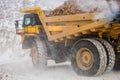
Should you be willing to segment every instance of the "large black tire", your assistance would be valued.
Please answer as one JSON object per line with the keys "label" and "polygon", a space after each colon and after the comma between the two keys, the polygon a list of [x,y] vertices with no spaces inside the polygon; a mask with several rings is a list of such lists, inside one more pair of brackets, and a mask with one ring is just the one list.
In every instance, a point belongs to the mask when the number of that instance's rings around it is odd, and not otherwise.
{"label": "large black tire", "polygon": [[[107,59],[106,52],[103,46],[99,41],[91,39],[83,39],[81,40],[76,43],[75,44],[73,47],[72,52],[73,54],[71,60],[72,66],[74,70],[78,75],[91,76],[96,76],[101,74],[104,73],[105,69],[106,69]],[[80,68],[78,64],[83,64],[81,62],[77,63],[77,58],[76,58],[78,54],[82,54],[84,52],[78,53],[78,51],[83,48],[84,50],[84,48],[89,50],[91,53],[93,57],[93,61],[92,66],[90,64],[91,67],[90,68],[85,70],[81,67]]]}
{"label": "large black tire", "polygon": [[41,40],[37,39],[33,42],[33,43],[31,51],[32,59],[33,64],[36,69],[45,69],[47,65],[47,48],[44,40],[42,38]]}
{"label": "large black tire", "polygon": [[107,60],[106,72],[108,72],[112,70],[114,66],[115,62],[115,53],[113,48],[111,44],[106,41],[102,39],[96,39],[100,42],[101,42],[105,49],[106,50]]}

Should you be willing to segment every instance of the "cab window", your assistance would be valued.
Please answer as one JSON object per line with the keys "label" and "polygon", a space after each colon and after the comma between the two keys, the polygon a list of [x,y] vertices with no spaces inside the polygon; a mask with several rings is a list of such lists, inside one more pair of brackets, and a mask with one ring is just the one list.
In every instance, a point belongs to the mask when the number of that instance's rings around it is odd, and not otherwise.
{"label": "cab window", "polygon": [[31,24],[31,18],[25,18],[25,24],[26,26]]}
{"label": "cab window", "polygon": [[30,14],[25,14],[24,17],[23,23],[23,27],[32,26],[34,27],[36,25],[42,25],[42,24],[39,18],[38,14],[32,14],[34,13]]}

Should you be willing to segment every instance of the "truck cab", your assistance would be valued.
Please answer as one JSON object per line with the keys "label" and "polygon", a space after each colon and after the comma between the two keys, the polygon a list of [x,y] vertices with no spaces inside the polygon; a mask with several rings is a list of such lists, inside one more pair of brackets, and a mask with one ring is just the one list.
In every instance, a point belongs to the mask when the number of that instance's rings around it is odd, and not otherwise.
{"label": "truck cab", "polygon": [[27,35],[32,34],[39,34],[39,29],[42,24],[39,19],[39,16],[35,13],[27,13],[29,14],[24,14],[23,22],[21,26],[20,23],[20,21],[18,20],[15,21],[16,30],[16,34],[27,34],[25,35],[29,34]]}

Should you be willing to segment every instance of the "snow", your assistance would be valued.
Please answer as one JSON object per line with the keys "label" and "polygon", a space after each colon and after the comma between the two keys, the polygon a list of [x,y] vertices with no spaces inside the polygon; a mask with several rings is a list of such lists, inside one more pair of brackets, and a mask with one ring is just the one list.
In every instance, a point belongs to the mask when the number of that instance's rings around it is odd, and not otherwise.
{"label": "snow", "polygon": [[111,71],[111,72],[103,74],[103,75],[95,77],[91,77],[79,76],[74,72],[70,64],[70,62],[67,62],[59,64],[55,64],[55,62],[53,61],[48,61],[48,69],[46,70],[37,70],[33,67],[30,55],[30,50],[22,50],[21,46],[20,37],[15,34],[14,23],[15,20],[21,18],[22,16],[23,15],[19,13],[18,10],[24,7],[36,7],[38,6],[45,10],[51,10],[60,5],[64,3],[62,2],[66,0],[0,0],[0,11],[1,9],[0,16],[0,80],[62,80],[60,79],[65,80],[119,80],[120,78],[120,72]]}
{"label": "snow", "polygon": [[115,71],[107,73],[106,73],[103,75],[95,77],[91,77],[79,76],[73,71],[71,67],[70,62],[68,62],[60,64],[55,64],[54,61],[48,61],[49,67],[48,65],[48,69],[44,70],[35,70],[32,65],[31,60],[29,57],[28,59],[15,62],[9,64],[5,64],[0,66],[1,69],[0,72],[4,73],[4,75],[9,75],[9,77],[4,77],[4,79],[2,80],[62,80],[60,79],[65,80],[119,80],[120,78],[120,72],[113,72]]}

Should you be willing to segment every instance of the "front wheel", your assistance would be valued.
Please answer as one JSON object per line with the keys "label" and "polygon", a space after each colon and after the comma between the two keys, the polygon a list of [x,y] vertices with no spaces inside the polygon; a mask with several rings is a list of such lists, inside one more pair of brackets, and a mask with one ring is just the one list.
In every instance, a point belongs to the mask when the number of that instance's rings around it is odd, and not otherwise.
{"label": "front wheel", "polygon": [[107,59],[106,52],[102,44],[96,40],[90,39],[83,39],[79,41],[73,46],[73,47],[72,51],[73,55],[71,60],[74,71],[79,75],[92,76],[100,75],[100,74],[104,73],[104,72],[106,68]]}
{"label": "front wheel", "polygon": [[46,68],[47,64],[47,48],[45,43],[44,40],[35,40],[33,43],[31,51],[32,59],[33,64],[35,68],[40,69]]}

